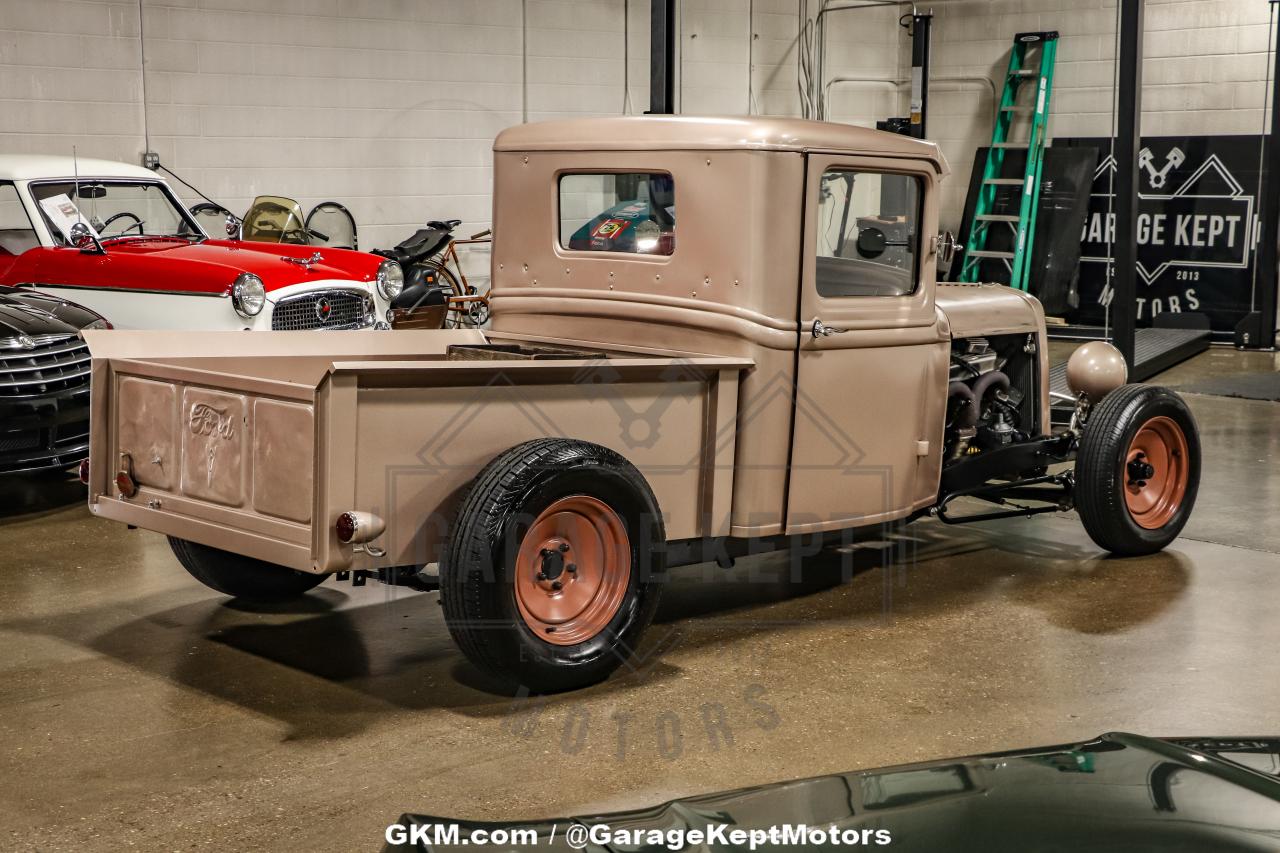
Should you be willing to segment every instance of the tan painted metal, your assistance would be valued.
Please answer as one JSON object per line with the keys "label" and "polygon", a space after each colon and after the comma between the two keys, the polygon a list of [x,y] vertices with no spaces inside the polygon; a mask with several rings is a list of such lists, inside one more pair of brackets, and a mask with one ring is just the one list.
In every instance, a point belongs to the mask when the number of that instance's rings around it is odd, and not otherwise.
{"label": "tan painted metal", "polygon": [[1104,341],[1091,341],[1080,346],[1072,354],[1067,363],[1066,380],[1071,391],[1086,398],[1090,403],[1096,405],[1109,393],[1126,383],[1128,376],[1128,367],[1121,352],[1114,346]]}
{"label": "tan painted metal", "polygon": [[[803,328],[811,328],[816,321],[843,331],[830,336],[801,335],[786,524],[786,533],[803,533],[843,528],[901,517],[934,501],[941,467],[943,419],[950,343],[940,324],[933,287],[935,260],[931,254],[919,259],[915,288],[909,296],[825,298],[815,287],[816,252],[802,251],[800,313]],[[817,205],[823,173],[831,169],[894,172],[919,178],[924,202],[919,233],[936,233],[937,211],[935,177],[921,160],[870,158],[854,154],[815,154],[808,157],[807,192],[810,203],[805,220],[804,246],[817,246]],[[919,455],[917,442],[925,442],[926,454]]]}
{"label": "tan painted metal", "polygon": [[[471,343],[484,339],[473,332],[383,333],[376,345],[381,360],[335,360],[332,356],[290,355],[288,347],[256,346],[254,354],[144,359],[110,357],[112,350],[132,355],[140,345],[132,333],[86,334],[95,357],[94,449],[90,472],[90,505],[99,515],[307,571],[322,572],[434,561],[440,541],[429,534],[448,525],[459,493],[488,461],[520,441],[549,436],[575,437],[612,447],[627,456],[650,481],[674,538],[727,535],[731,493],[724,472],[732,471],[738,376],[749,360],[707,357],[680,360],[634,357],[545,361],[447,361],[440,335]],[[339,542],[333,525],[347,510],[368,511],[387,519],[387,530],[372,549]],[[234,331],[187,334],[183,351],[228,353],[248,337]],[[137,495],[123,497],[113,481],[122,454],[132,460]],[[661,420],[627,418],[661,409]],[[157,338],[156,350],[175,345]]]}
{"label": "tan painted metal", "polygon": [[664,152],[690,150],[777,151],[799,153],[822,152],[876,156],[902,157],[927,161],[941,178],[951,172],[936,143],[844,124],[783,117],[745,116],[667,116],[608,117],[541,122],[514,126],[501,132],[495,141],[495,152],[555,151],[571,152],[650,150]]}
{"label": "tan painted metal", "polygon": [[[90,505],[100,515],[315,573],[425,563],[437,558],[462,494],[485,463],[521,441],[551,435],[579,438],[613,448],[633,462],[653,487],[671,539],[797,533],[868,524],[907,515],[937,499],[950,339],[955,337],[1026,332],[1040,349],[1042,426],[1049,423],[1043,313],[1034,299],[1006,288],[935,285],[933,241],[944,161],[934,145],[865,129],[795,120],[650,117],[557,121],[505,130],[495,144],[491,330],[315,333],[85,333],[95,360]],[[912,174],[923,186],[919,281],[909,296],[822,298],[814,287],[815,226],[820,175],[830,166]],[[667,172],[673,179],[680,218],[670,256],[563,249],[557,186],[561,174],[577,172]],[[581,351],[582,358],[461,360],[448,357],[449,345],[485,343],[555,345]],[[386,518],[385,533],[361,547],[338,542],[333,522],[349,509]],[[125,499],[113,483],[123,453],[131,462],[139,493]],[[809,334],[815,320],[842,331],[823,338]]]}

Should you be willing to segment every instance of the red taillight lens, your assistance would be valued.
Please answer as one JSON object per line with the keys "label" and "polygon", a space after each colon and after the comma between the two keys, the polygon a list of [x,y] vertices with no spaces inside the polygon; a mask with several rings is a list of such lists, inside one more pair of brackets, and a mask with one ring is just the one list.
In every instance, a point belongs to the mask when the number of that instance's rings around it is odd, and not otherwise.
{"label": "red taillight lens", "polygon": [[126,498],[132,498],[137,494],[138,488],[136,483],[131,476],[129,472],[123,470],[118,472],[115,478],[116,485],[121,495]]}
{"label": "red taillight lens", "polygon": [[79,464],[78,475],[81,482],[86,485],[89,485],[89,460],[85,459]]}
{"label": "red taillight lens", "polygon": [[344,512],[338,518],[335,524],[335,531],[339,541],[345,544],[350,543],[357,533],[359,526],[358,518],[352,512]]}

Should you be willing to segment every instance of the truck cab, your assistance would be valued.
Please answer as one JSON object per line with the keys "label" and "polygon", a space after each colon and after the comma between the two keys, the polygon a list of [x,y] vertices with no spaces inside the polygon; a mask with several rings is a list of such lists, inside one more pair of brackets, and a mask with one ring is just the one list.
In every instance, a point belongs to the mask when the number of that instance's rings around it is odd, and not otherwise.
{"label": "truck cab", "polygon": [[[494,245],[491,336],[608,349],[637,348],[670,356],[721,355],[751,360],[741,379],[731,536],[749,537],[831,530],[906,516],[935,502],[944,455],[944,425],[953,340],[995,331],[1032,345],[1021,369],[1029,434],[1048,428],[1043,314],[1036,300],[1010,288],[937,285],[939,188],[950,172],[935,144],[847,125],[772,118],[695,118],[675,116],[574,120],[525,125],[505,130],[495,143]],[[657,184],[669,201],[667,211],[640,196]],[[618,218],[618,211],[642,207],[655,213],[638,221]],[[663,236],[658,242],[633,239],[647,221]]]}

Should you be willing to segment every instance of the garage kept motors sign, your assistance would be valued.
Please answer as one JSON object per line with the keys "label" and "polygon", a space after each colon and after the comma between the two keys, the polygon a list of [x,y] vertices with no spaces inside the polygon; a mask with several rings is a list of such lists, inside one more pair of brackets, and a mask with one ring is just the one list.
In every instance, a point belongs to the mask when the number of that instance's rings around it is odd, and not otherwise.
{"label": "garage kept motors sign", "polygon": [[[1137,326],[1150,326],[1152,317],[1163,312],[1199,312],[1208,316],[1215,338],[1229,337],[1238,321],[1249,311],[1252,292],[1260,153],[1258,136],[1147,137],[1141,145],[1138,168],[1139,195],[1137,293]],[[1079,308],[1066,317],[1071,323],[1101,326],[1113,294],[1106,281],[1115,224],[1110,185],[1116,162],[1110,157],[1111,141],[1104,138],[1056,139],[1055,145],[1096,147],[1101,151],[1083,232],[1079,278]]]}

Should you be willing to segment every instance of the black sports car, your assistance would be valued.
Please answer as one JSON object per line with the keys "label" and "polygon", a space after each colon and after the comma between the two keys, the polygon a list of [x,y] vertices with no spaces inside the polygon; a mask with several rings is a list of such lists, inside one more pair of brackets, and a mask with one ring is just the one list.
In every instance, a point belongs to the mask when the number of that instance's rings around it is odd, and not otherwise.
{"label": "black sports car", "polygon": [[925,853],[1030,853],[1213,851],[1217,853],[1259,853],[1280,850],[1280,743],[1276,738],[1154,738],[1111,732],[1090,741],[797,780],[721,793],[699,795],[633,811],[575,816],[529,822],[487,823],[407,813],[386,829],[386,851],[461,851],[478,838],[508,850],[664,852],[669,850],[736,851],[889,849]]}
{"label": "black sports car", "polygon": [[0,474],[29,471],[66,469],[88,457],[89,427],[90,355],[78,332],[86,328],[111,328],[105,319],[85,307],[53,297],[20,289],[0,287]]}

